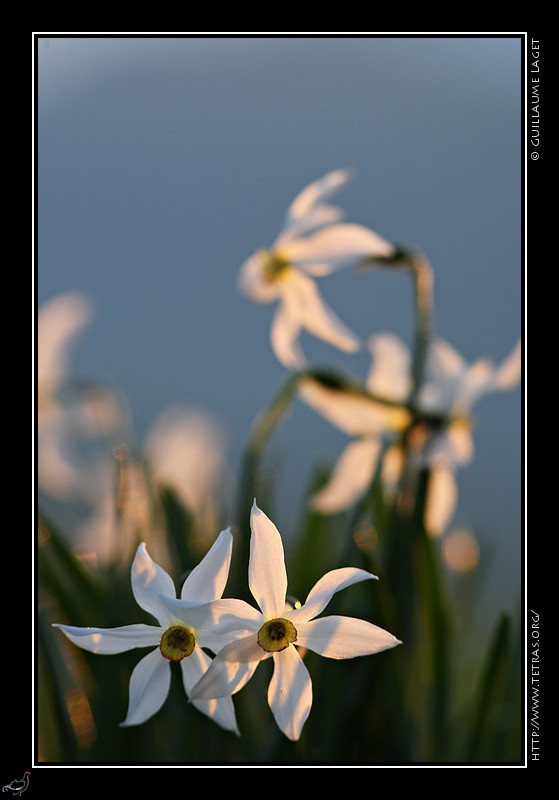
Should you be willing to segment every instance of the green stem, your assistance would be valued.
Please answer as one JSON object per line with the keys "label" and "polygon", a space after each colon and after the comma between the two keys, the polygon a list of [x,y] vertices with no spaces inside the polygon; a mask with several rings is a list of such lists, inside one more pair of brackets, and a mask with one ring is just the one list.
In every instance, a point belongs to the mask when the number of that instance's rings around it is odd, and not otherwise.
{"label": "green stem", "polygon": [[374,267],[384,266],[393,270],[411,270],[414,283],[416,322],[416,328],[413,355],[412,377],[413,385],[409,405],[414,406],[415,397],[423,379],[427,350],[432,330],[433,292],[433,270],[430,264],[423,254],[401,246],[395,246],[393,254],[387,257],[374,256],[363,261],[362,266],[370,265]]}
{"label": "green stem", "polygon": [[433,302],[433,285],[434,279],[433,270],[430,264],[424,256],[419,253],[398,249],[398,264],[403,264],[410,269],[414,283],[415,313],[415,333],[412,354],[412,367],[411,372],[412,384],[407,406],[411,416],[410,422],[407,429],[403,432],[401,442],[404,458],[399,490],[396,496],[395,511],[411,508],[413,498],[409,497],[410,490],[408,473],[409,465],[409,440],[413,427],[425,418],[417,406],[417,398],[424,379],[428,351],[432,330]]}
{"label": "green stem", "polygon": [[410,260],[414,281],[416,317],[416,327],[412,368],[412,382],[411,405],[415,405],[417,394],[423,381],[428,348],[432,331],[433,293],[433,271],[431,265],[423,256],[414,254]]}
{"label": "green stem", "polygon": [[[447,745],[449,692],[448,649],[448,607],[436,553],[425,529],[424,518],[430,470],[420,470],[412,451],[414,430],[421,422],[431,422],[417,407],[417,400],[424,380],[429,346],[432,334],[433,300],[433,269],[421,254],[401,251],[402,265],[409,269],[414,283],[415,331],[412,351],[411,384],[408,406],[411,415],[409,425],[402,433],[400,444],[403,452],[403,465],[398,489],[392,511],[392,519],[385,543],[385,569],[398,617],[397,635],[401,637],[409,654],[408,688],[411,714],[419,722],[418,731],[422,731],[422,741],[417,743],[417,747],[432,758],[443,758]],[[417,701],[417,693],[423,683],[428,704],[422,709]],[[419,721],[425,713],[424,722]]]}
{"label": "green stem", "polygon": [[[403,466],[393,508],[392,534],[388,543],[388,564],[400,561],[402,552],[410,552],[411,541],[408,537],[414,534],[410,531],[413,527],[412,510],[415,509],[415,519],[422,510],[418,510],[416,494],[418,490],[416,476],[410,474],[416,470],[416,465],[410,464],[409,451],[411,434],[415,425],[423,419],[417,407],[417,397],[423,381],[432,327],[433,297],[433,271],[431,265],[421,254],[399,250],[400,257],[411,271],[414,282],[415,312],[415,334],[412,355],[412,386],[408,403],[411,418],[408,426],[402,433],[400,445],[403,452]],[[406,584],[409,578],[408,570],[404,567],[401,577]],[[407,589],[413,596],[413,587],[408,584]]]}
{"label": "green stem", "polygon": [[450,698],[449,647],[450,622],[448,600],[444,589],[442,571],[433,540],[428,535],[424,526],[425,498],[427,493],[430,474],[429,470],[424,470],[421,475],[417,496],[416,517],[416,527],[419,533],[415,557],[416,571],[416,584],[424,616],[426,638],[422,647],[429,684],[428,744],[428,757],[435,762],[445,760],[449,744],[448,735],[448,711]]}
{"label": "green stem", "polygon": [[288,378],[267,408],[257,416],[254,421],[242,464],[237,513],[238,540],[236,549],[237,555],[236,564],[231,567],[238,577],[242,576],[239,585],[244,586],[242,577],[246,576],[246,571],[248,567],[248,560],[250,536],[250,511],[257,492],[258,474],[262,453],[275,429],[283,420],[296,394],[299,384],[307,373],[293,373]]}

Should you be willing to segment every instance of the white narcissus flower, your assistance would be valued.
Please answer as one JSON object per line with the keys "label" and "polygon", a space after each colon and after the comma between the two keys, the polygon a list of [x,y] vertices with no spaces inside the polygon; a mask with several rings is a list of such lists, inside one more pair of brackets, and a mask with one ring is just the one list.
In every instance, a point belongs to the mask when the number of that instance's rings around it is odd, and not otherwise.
{"label": "white narcissus flower", "polygon": [[455,478],[455,470],[470,463],[474,456],[471,413],[474,405],[484,396],[493,392],[513,390],[520,383],[522,364],[521,341],[517,343],[508,356],[498,366],[486,358],[481,358],[469,365],[446,340],[438,339],[431,344],[426,365],[426,379],[420,388],[417,401],[421,413],[438,416],[447,422],[431,434],[419,453],[420,463],[430,468],[430,479],[426,501],[425,518],[426,530],[436,537],[443,533],[454,513],[458,500],[458,491]]}
{"label": "white narcissus flower", "polygon": [[[251,536],[248,580],[250,590],[260,610],[240,600],[223,600],[207,605],[206,610],[219,631],[234,633],[237,638],[218,652],[210,667],[191,692],[192,699],[227,697],[244,686],[262,660],[271,657],[275,667],[268,689],[268,702],[278,726],[289,739],[298,740],[312,704],[312,688],[310,675],[297,649],[302,647],[332,659],[344,659],[373,654],[401,643],[393,635],[369,622],[359,619],[336,615],[317,618],[337,591],[361,581],[377,578],[370,573],[353,567],[337,569],[327,573],[316,583],[301,606],[292,610],[286,602],[287,580],[282,540],[276,526],[254,503],[251,513]],[[188,620],[189,610],[184,602],[164,599],[170,610],[180,618]]]}
{"label": "white narcissus flower", "polygon": [[429,350],[426,369],[426,377],[419,394],[418,404],[424,412],[443,415],[451,417],[468,416],[471,412],[472,408],[483,396],[492,392],[515,389],[521,379],[521,344],[519,340],[509,355],[496,367],[490,359],[482,358],[470,364],[445,340],[439,339],[433,342]]}
{"label": "white narcissus flower", "polygon": [[[438,339],[431,344],[427,359],[425,380],[420,389],[416,403],[418,415],[440,421],[433,429],[429,424],[416,426],[409,442],[410,456],[417,468],[428,466],[431,472],[426,507],[425,525],[431,535],[439,535],[447,525],[456,507],[458,496],[455,480],[455,469],[471,462],[474,454],[474,446],[470,416],[472,406],[488,393],[514,389],[519,383],[521,372],[521,349],[520,341],[500,365],[495,366],[487,359],[480,359],[469,366],[448,342]],[[342,391],[332,391],[314,381],[304,381],[300,390],[301,397],[312,407],[353,438],[335,466],[329,481],[313,498],[314,508],[325,513],[333,513],[346,509],[361,496],[370,484],[377,466],[383,433],[398,431],[406,424],[404,409],[397,409]],[[371,394],[392,402],[406,403],[411,389],[411,355],[405,344],[392,334],[380,334],[369,339],[372,362],[365,386]],[[386,485],[396,484],[402,463],[395,445],[388,450],[384,463],[391,472]]]}
{"label": "white narcissus flower", "polygon": [[303,189],[290,205],[282,230],[270,249],[260,249],[243,263],[239,277],[239,288],[254,301],[264,303],[280,301],[271,328],[271,342],[274,353],[281,363],[290,369],[302,369],[307,365],[299,343],[299,336],[303,328],[318,338],[346,352],[353,352],[359,348],[359,341],[322,298],[312,277],[328,275],[340,268],[359,264],[364,259],[377,256],[388,257],[395,252],[394,247],[372,231],[362,225],[339,222],[341,211],[327,202],[334,193],[347,183],[351,174],[345,170],[335,170]]}
{"label": "white narcissus flower", "polygon": [[[173,579],[149,557],[144,543],[139,545],[131,570],[132,591],[138,605],[157,619],[158,625],[135,624],[112,628],[91,628],[56,624],[73,643],[86,650],[100,654],[116,654],[136,648],[150,647],[155,649],[141,659],[132,672],[129,690],[129,708],[122,726],[139,725],[152,717],[162,706],[169,692],[171,676],[170,661],[180,661],[183,683],[187,697],[212,660],[201,648],[206,647],[214,652],[231,640],[231,636],[224,638],[191,620],[188,609],[194,612],[200,604],[206,604],[221,597],[228,577],[232,545],[232,534],[229,529],[221,532],[204,558],[188,575],[182,587],[181,598],[187,608],[178,619],[163,601],[163,596],[176,597]],[[224,728],[238,733],[233,704],[230,696],[217,699],[196,699],[192,701],[198,709]]]}
{"label": "white narcissus flower", "polygon": [[422,415],[438,419],[442,422],[427,439],[423,448],[423,463],[432,467],[445,466],[452,468],[470,463],[474,455],[471,414],[474,405],[484,396],[492,392],[511,390],[518,385],[521,375],[521,347],[520,340],[502,363],[496,367],[488,358],[481,358],[469,365],[446,340],[438,339],[431,344],[428,353],[425,379],[418,392],[417,407]]}

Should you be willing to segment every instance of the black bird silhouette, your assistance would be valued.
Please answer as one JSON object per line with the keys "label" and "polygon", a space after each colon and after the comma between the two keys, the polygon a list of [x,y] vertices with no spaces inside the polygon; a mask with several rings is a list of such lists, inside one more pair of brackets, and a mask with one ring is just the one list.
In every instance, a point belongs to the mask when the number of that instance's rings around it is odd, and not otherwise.
{"label": "black bird silhouette", "polygon": [[23,776],[21,780],[15,780],[10,783],[5,785],[2,789],[3,792],[7,790],[11,791],[15,796],[21,795],[22,792],[28,787],[30,771],[26,771]]}

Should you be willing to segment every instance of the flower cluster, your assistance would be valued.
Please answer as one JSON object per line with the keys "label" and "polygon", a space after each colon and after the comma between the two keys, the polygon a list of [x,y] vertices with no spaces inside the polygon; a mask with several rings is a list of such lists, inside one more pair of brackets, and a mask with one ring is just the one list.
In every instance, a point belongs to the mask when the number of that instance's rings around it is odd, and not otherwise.
{"label": "flower cluster", "polygon": [[[282,230],[270,248],[257,250],[240,268],[239,287],[255,302],[279,302],[270,331],[271,346],[279,361],[292,372],[289,383],[295,395],[351,438],[324,485],[312,496],[313,509],[327,515],[346,510],[365,495],[379,474],[382,494],[390,501],[404,485],[418,496],[419,477],[429,476],[427,488],[422,483],[421,534],[437,535],[445,530],[457,504],[455,470],[473,459],[472,408],[487,393],[513,389],[521,379],[520,342],[499,366],[483,358],[469,365],[447,341],[430,338],[431,269],[426,262],[388,242],[364,226],[341,222],[342,212],[329,201],[350,179],[347,170],[334,170],[301,191],[289,207]],[[293,742],[299,739],[313,702],[312,679],[304,659],[307,650],[335,660],[373,655],[402,643],[391,633],[367,620],[323,612],[338,591],[377,577],[363,568],[345,567],[326,571],[296,608],[288,602],[288,583],[282,538],[273,521],[253,502],[250,514],[250,546],[247,585],[256,605],[238,597],[225,597],[234,542],[231,528],[223,529],[196,567],[186,576],[178,597],[172,577],[150,557],[145,539],[137,547],[131,570],[131,586],[136,603],[155,620],[106,629],[55,624],[77,646],[97,654],[116,654],[138,648],[150,648],[131,671],[129,701],[123,726],[141,725],[158,712],[168,697],[174,661],[179,664],[184,690],[193,706],[226,730],[239,734],[233,698],[251,679],[261,661],[271,659],[273,670],[267,692],[268,705],[281,732]],[[363,383],[309,368],[299,341],[303,330],[350,354],[362,343],[321,297],[314,280],[341,268],[365,264],[407,267],[416,280],[417,331],[411,350],[393,334],[376,334],[367,340],[372,363]],[[146,454],[154,483],[172,488],[194,517],[204,517],[204,530],[217,530],[208,497],[223,473],[220,445],[200,421],[175,413],[160,420],[146,440]],[[42,386],[42,435],[54,451],[59,446],[56,389],[64,373],[65,360],[54,355],[64,353],[67,341],[85,322],[84,309],[71,297],[69,324],[54,331],[51,352],[47,348]],[[408,581],[415,571],[385,570],[389,578],[405,580],[405,598],[414,596]],[[406,614],[395,615],[385,624],[398,626],[413,650],[402,622]],[[402,546],[394,559],[411,557]],[[246,503],[247,515],[253,492],[252,486]],[[212,458],[201,458],[210,449]]]}
{"label": "flower cluster", "polygon": [[[425,511],[425,526],[433,536],[443,532],[456,507],[457,491],[454,475],[456,468],[469,463],[473,456],[471,409],[474,403],[487,393],[517,387],[521,374],[521,343],[497,369],[488,359],[480,359],[469,366],[451,345],[442,339],[425,342],[425,374],[415,375],[411,351],[393,334],[379,334],[367,340],[373,363],[360,393],[353,386],[331,385],[310,375],[300,382],[299,397],[352,439],[338,460],[326,485],[313,497],[313,508],[323,513],[335,513],[349,508],[369,487],[378,468],[383,470],[386,493],[401,479],[404,460],[402,433],[406,435],[406,457],[412,475],[427,467],[431,473]],[[269,250],[258,250],[241,266],[240,288],[256,302],[280,301],[271,328],[271,345],[279,361],[288,368],[304,372],[308,367],[298,340],[303,329],[348,353],[360,347],[359,338],[347,329],[320,296],[313,278],[328,275],[340,268],[361,265],[413,266],[414,255],[392,244],[364,226],[340,222],[341,211],[327,202],[351,178],[347,170],[335,170],[307,186],[290,205],[282,230]],[[421,258],[422,276],[431,282],[429,265]],[[428,316],[432,309],[423,307],[421,313]]]}
{"label": "flower cluster", "polygon": [[[171,661],[180,662],[185,692],[195,707],[226,729],[238,733],[232,698],[249,680],[261,660],[273,657],[274,671],[268,692],[268,702],[279,727],[288,738],[297,741],[312,706],[311,678],[297,648],[302,647],[336,660],[374,654],[401,643],[393,635],[367,621],[341,616],[318,617],[335,593],[353,584],[377,577],[361,569],[348,567],[327,572],[310,591],[304,604],[293,610],[286,604],[287,578],[281,536],[273,523],[254,502],[251,513],[251,533],[248,583],[258,609],[238,598],[221,599],[228,577],[232,545],[231,530],[222,531],[206,556],[188,576],[177,600],[171,577],[148,556],[144,543],[138,547],[131,574],[132,591],[139,606],[156,618],[158,625],[136,624],[110,629],[78,627],[56,624],[70,640],[84,649],[101,654],[114,654],[141,647],[155,648],[140,660],[131,675],[129,709],[122,726],[144,723],[162,707],[169,690]],[[215,653],[213,660],[205,650]]]}

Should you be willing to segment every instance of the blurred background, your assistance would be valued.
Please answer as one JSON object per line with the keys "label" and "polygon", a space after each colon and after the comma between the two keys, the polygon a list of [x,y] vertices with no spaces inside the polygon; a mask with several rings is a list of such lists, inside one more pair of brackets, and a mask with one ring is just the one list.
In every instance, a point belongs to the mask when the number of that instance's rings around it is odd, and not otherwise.
{"label": "blurred background", "polygon": [[[521,336],[522,185],[521,120],[522,41],[520,37],[288,37],[39,37],[37,49],[37,306],[65,293],[81,292],[91,303],[91,312],[72,350],[68,371],[75,379],[105,383],[127,402],[131,443],[142,449],[160,416],[178,404],[204,413],[217,423],[227,476],[217,484],[227,505],[253,419],[271,400],[287,376],[270,349],[269,329],[274,307],[254,304],[237,291],[239,265],[258,248],[273,243],[289,203],[304,186],[335,168],[353,168],[356,177],[336,199],[348,221],[366,224],[388,240],[414,246],[426,254],[435,270],[435,333],[451,342],[469,362],[486,355],[500,363]],[[485,609],[518,605],[521,581],[521,390],[485,397],[475,410],[476,461],[458,473],[460,497],[453,527],[473,531],[486,558]],[[293,534],[314,464],[335,461],[348,439],[299,402],[270,444],[271,462],[276,465],[277,499],[274,520],[287,540]],[[413,328],[412,286],[404,275],[378,271],[365,276],[346,272],[321,280],[319,289],[341,317],[362,339],[381,331],[393,331],[410,344]],[[308,360],[364,377],[370,363],[366,349],[349,357],[309,337],[302,340]]]}

